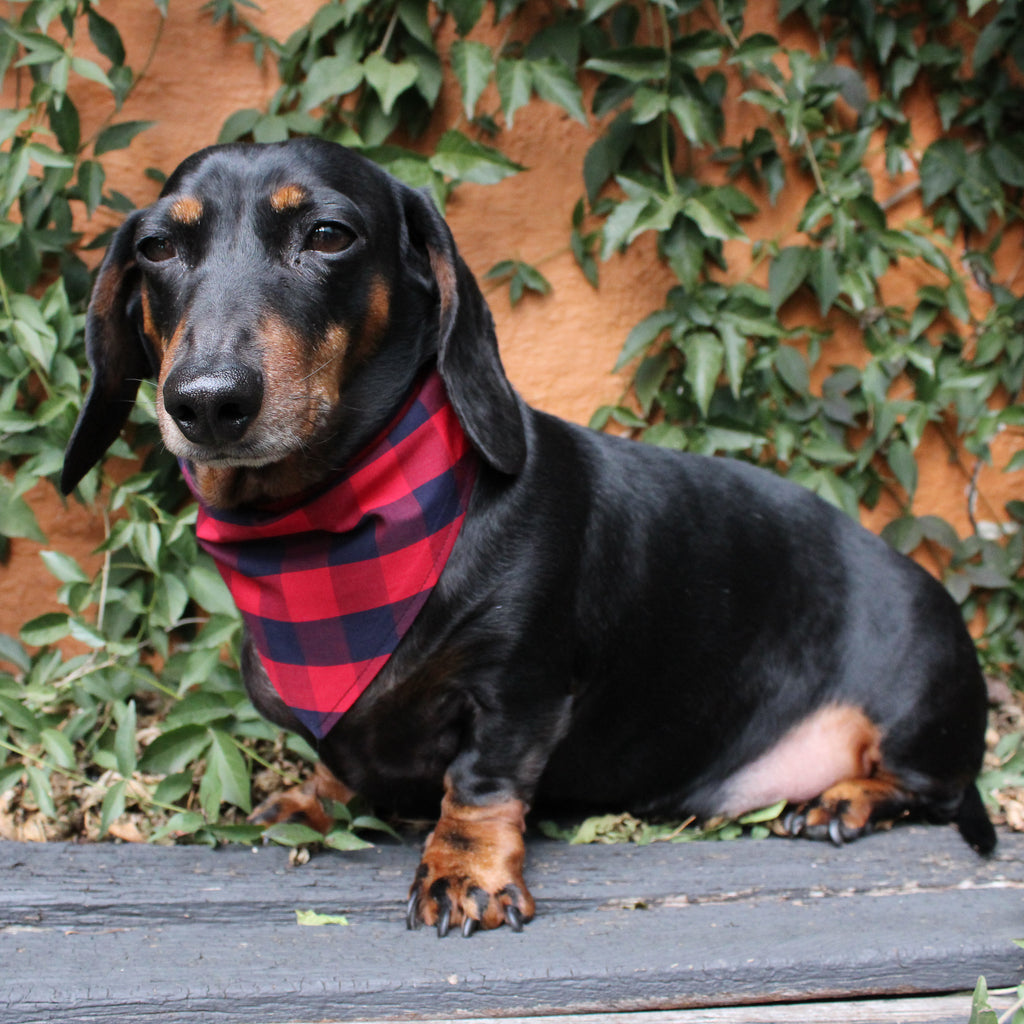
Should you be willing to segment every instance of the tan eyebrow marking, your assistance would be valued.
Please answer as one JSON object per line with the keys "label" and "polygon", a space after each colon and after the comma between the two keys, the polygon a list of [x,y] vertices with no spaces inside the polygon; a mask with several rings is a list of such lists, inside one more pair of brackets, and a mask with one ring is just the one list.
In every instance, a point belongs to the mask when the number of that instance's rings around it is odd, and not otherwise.
{"label": "tan eyebrow marking", "polygon": [[187,196],[175,200],[170,209],[170,216],[178,222],[188,225],[195,225],[199,223],[203,214],[203,205],[201,200],[192,196]]}
{"label": "tan eyebrow marking", "polygon": [[276,191],[271,195],[270,202],[273,209],[278,213],[297,208],[308,199],[308,192],[303,186],[296,184],[287,184]]}

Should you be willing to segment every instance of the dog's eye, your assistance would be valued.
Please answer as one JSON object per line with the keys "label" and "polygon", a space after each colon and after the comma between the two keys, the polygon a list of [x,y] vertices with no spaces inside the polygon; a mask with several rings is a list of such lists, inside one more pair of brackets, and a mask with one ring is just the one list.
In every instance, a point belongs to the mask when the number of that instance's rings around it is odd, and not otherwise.
{"label": "dog's eye", "polygon": [[340,224],[332,222],[323,222],[316,224],[307,237],[304,245],[305,249],[327,254],[335,254],[343,252],[352,246],[356,239],[355,234],[347,228]]}
{"label": "dog's eye", "polygon": [[150,236],[142,240],[139,244],[139,250],[144,257],[151,262],[157,263],[169,260],[177,256],[177,249],[171,240],[162,236]]}

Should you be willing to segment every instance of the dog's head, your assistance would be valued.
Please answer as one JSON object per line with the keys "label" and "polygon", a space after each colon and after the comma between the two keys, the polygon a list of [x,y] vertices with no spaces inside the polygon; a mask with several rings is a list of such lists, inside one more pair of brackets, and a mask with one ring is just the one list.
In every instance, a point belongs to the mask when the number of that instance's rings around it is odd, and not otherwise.
{"label": "dog's head", "polygon": [[401,184],[360,155],[323,140],[304,139],[276,145],[211,147],[190,157],[171,176],[156,203],[131,214],[113,238],[100,268],[87,318],[86,341],[93,382],[66,453],[60,487],[68,494],[117,437],[128,416],[142,378],[156,377],[159,428],[168,450],[195,466],[200,495],[214,507],[280,497],[307,488],[365,445],[394,414],[423,364],[435,356],[453,406],[470,440],[488,464],[513,475],[524,465],[526,446],[521,407],[501,368],[491,315],[442,218],[426,196]]}

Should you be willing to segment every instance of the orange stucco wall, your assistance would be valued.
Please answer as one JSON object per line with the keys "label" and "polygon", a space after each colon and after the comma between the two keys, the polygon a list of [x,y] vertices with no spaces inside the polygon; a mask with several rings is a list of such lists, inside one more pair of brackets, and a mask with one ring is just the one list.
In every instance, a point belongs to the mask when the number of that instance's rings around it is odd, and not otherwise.
{"label": "orange stucco wall", "polygon": [[[596,293],[584,280],[568,249],[570,214],[582,191],[582,158],[597,133],[538,100],[516,115],[515,129],[499,139],[504,152],[530,169],[496,186],[461,186],[452,198],[447,215],[464,258],[479,276],[504,257],[516,256],[541,267],[554,289],[548,297],[529,297],[512,310],[505,288],[486,288],[497,324],[503,357],[512,381],[530,403],[583,423],[599,405],[620,399],[626,379],[610,372],[629,328],[660,304],[673,279],[655,258],[651,240],[634,246],[628,254],[601,266],[601,288]],[[191,152],[214,141],[227,116],[243,107],[260,107],[276,86],[270,67],[256,68],[249,49],[234,43],[228,26],[212,27],[201,0],[174,0],[147,73],[116,120],[152,119],[158,124],[138,138],[129,150],[105,157],[109,184],[142,205],[153,198],[158,187],[142,173],[149,166],[168,171]],[[38,561],[38,544],[15,540],[9,565],[0,569],[0,631],[14,632],[25,619],[54,607],[55,585]],[[916,509],[942,515],[966,530],[965,475],[949,461],[945,446],[937,436],[927,440]],[[102,520],[96,511],[58,503],[48,485],[41,485],[32,496],[52,545],[80,555],[102,539]],[[154,5],[136,0],[105,0],[102,12],[122,29],[130,66],[142,68],[161,21]],[[284,38],[319,6],[318,0],[264,0],[260,23],[279,38]],[[794,187],[780,198],[773,221],[758,223],[761,232],[788,245],[807,194]],[[107,93],[85,81],[76,94],[86,136],[109,113]],[[459,93],[450,80],[440,100],[432,136],[460,118]],[[766,267],[752,268],[749,243],[730,243],[731,274],[764,280]],[[858,339],[849,328],[841,328],[827,354],[827,363],[856,361]],[[776,31],[775,3],[749,4],[747,31]],[[985,473],[982,490],[997,510],[1009,496],[1014,478]],[[746,132],[744,105],[736,99],[729,111],[729,134],[737,140]],[[908,268],[906,279],[895,284],[909,296],[919,283],[920,268]],[[914,128],[922,152],[934,128],[923,118]],[[878,192],[890,196],[901,186],[881,174]],[[110,217],[101,213],[86,231],[100,230]],[[802,312],[796,302],[786,313],[795,321]],[[1004,465],[1010,451],[1005,445],[997,460]],[[906,215],[919,213],[909,202]],[[87,40],[79,52],[89,57]],[[488,39],[488,28],[474,34]]]}

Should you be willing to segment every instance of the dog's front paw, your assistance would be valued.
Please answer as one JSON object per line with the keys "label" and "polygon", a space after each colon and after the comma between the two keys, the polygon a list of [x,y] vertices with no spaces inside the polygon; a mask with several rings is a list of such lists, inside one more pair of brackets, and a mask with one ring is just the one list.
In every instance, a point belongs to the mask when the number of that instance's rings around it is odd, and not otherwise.
{"label": "dog's front paw", "polygon": [[452,927],[460,927],[464,936],[470,936],[478,927],[495,928],[505,923],[518,932],[534,916],[535,903],[522,878],[525,850],[522,836],[524,828],[524,805],[516,799],[483,806],[460,806],[446,796],[442,804],[442,816],[426,842],[421,862],[411,889],[407,913],[407,924],[410,929],[423,924],[436,927],[439,938],[445,936]]}
{"label": "dog's front paw", "polygon": [[336,823],[326,804],[330,801],[346,804],[355,796],[354,792],[331,773],[322,762],[318,762],[313,775],[301,785],[273,793],[257,806],[247,819],[250,823],[268,825],[283,823],[297,823],[306,825],[326,835]]}

